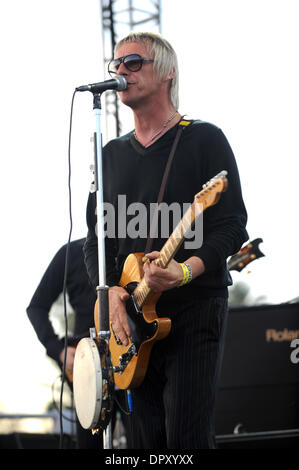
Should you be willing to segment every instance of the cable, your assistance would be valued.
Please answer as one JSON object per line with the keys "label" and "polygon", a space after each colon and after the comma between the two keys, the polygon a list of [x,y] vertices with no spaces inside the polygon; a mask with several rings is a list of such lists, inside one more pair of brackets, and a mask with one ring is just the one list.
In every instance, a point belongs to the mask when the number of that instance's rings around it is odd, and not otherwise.
{"label": "cable", "polygon": [[121,404],[116,395],[116,393],[113,398],[117,405],[119,409],[124,415],[129,416],[133,413],[130,411],[126,411],[122,405]]}
{"label": "cable", "polygon": [[60,403],[59,407],[60,413],[60,443],[59,445],[60,449],[63,449],[63,416],[62,412],[63,398],[63,391],[65,378],[66,360],[67,351],[68,343],[68,328],[67,311],[66,307],[67,303],[66,298],[66,292],[68,268],[69,254],[73,223],[72,218],[72,208],[71,185],[71,139],[72,131],[73,109],[74,101],[76,90],[73,93],[71,104],[70,121],[69,130],[68,153],[68,183],[69,205],[69,209],[70,227],[66,251],[64,275],[63,290],[64,310],[65,328],[64,351],[64,356],[62,373],[62,377],[60,397]]}
{"label": "cable", "polygon": [[[60,406],[56,403],[55,394],[55,389],[56,383],[58,379],[62,380],[62,374],[60,374],[60,375],[56,377],[51,386],[52,400],[52,404],[55,410],[59,412],[60,414]],[[62,413],[62,415],[63,419],[67,421],[72,423],[76,423],[76,419],[71,418],[67,416]],[[73,404],[71,408],[73,411],[74,409]]]}

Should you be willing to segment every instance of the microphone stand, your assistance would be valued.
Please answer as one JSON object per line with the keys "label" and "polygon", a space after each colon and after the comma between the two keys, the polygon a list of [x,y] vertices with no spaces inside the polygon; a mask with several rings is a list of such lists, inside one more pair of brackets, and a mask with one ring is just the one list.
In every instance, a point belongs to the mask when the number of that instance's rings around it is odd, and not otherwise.
{"label": "microphone stand", "polygon": [[[103,204],[103,185],[102,162],[102,145],[101,122],[101,95],[97,93],[93,93],[93,107],[95,115],[96,124],[95,141],[95,182],[97,209],[98,247],[98,256],[99,284],[97,287],[98,311],[98,321],[99,329],[97,341],[100,346],[101,351],[105,356],[107,367],[111,364],[108,344],[110,339],[109,318],[108,293],[109,288],[106,284],[105,242]],[[110,419],[103,432],[103,443],[104,449],[112,449],[112,438],[111,421]],[[108,373],[111,382],[113,379],[112,368]]]}

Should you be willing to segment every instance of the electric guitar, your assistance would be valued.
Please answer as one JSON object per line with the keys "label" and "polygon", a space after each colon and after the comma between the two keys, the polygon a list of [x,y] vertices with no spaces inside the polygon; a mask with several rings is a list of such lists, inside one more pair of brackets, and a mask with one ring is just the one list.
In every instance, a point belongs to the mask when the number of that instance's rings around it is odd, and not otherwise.
{"label": "electric guitar", "polygon": [[259,244],[263,241],[261,237],[249,242],[234,255],[229,259],[228,264],[228,268],[230,271],[233,270],[240,271],[251,262],[261,257],[265,256],[259,248]]}
{"label": "electric guitar", "polygon": [[[126,258],[120,280],[120,286],[124,287],[129,293],[130,297],[126,303],[126,309],[131,332],[128,346],[122,345],[114,332],[110,322],[110,334],[109,346],[113,368],[115,385],[121,389],[136,388],[142,383],[147,369],[151,351],[155,342],[164,338],[169,334],[171,327],[171,318],[161,318],[157,316],[155,306],[161,294],[153,292],[147,285],[144,278],[143,263],[144,253],[132,253]],[[166,268],[175,255],[184,240],[187,233],[196,219],[204,210],[218,202],[222,192],[227,189],[228,183],[226,176],[227,172],[222,171],[203,186],[202,191],[195,195],[194,200],[169,238],[160,251],[160,257],[152,261],[162,268]],[[98,314],[98,299],[95,304],[94,317],[96,329],[99,333]]]}

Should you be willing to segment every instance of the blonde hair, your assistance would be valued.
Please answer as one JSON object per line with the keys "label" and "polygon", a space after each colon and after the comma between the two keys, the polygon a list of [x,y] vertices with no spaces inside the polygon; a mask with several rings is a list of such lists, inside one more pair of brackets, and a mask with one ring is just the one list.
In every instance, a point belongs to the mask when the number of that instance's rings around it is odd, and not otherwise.
{"label": "blonde hair", "polygon": [[160,34],[151,32],[131,32],[117,43],[115,47],[115,52],[124,44],[128,42],[134,42],[139,43],[145,46],[149,53],[153,55],[155,59],[154,64],[154,71],[160,79],[165,79],[174,71],[174,77],[172,78],[169,92],[170,94],[170,100],[175,109],[178,109],[179,103],[179,96],[178,92],[179,84],[179,76],[177,56],[174,50],[168,41],[161,36]]}

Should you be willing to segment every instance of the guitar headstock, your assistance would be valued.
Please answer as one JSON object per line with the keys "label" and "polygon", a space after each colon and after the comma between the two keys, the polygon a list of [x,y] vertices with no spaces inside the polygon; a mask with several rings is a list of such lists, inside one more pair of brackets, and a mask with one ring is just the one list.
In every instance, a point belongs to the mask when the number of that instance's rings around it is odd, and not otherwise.
{"label": "guitar headstock", "polygon": [[228,185],[228,181],[226,177],[228,171],[224,170],[209,180],[206,184],[203,185],[203,189],[199,193],[195,195],[194,201],[203,205],[204,209],[217,203],[220,198],[222,192],[226,191]]}
{"label": "guitar headstock", "polygon": [[259,248],[259,244],[263,242],[263,238],[258,238],[249,242],[237,253],[230,258],[228,262],[228,267],[230,271],[235,270],[240,272],[243,268],[253,261],[257,259],[265,256]]}

